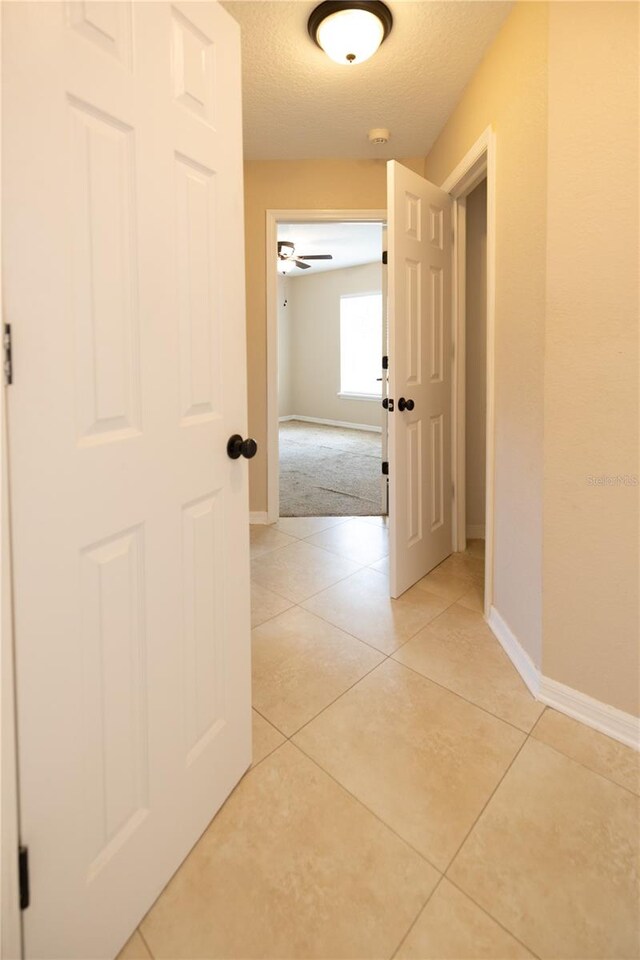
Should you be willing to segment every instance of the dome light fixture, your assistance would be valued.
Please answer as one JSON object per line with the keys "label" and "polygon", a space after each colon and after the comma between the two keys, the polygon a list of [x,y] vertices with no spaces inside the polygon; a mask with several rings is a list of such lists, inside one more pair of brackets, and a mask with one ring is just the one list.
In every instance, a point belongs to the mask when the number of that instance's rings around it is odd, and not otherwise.
{"label": "dome light fixture", "polygon": [[371,57],[390,33],[393,23],[393,19],[390,9],[380,0],[325,0],[311,12],[308,22],[308,31],[312,40],[336,63],[348,65],[363,62]]}

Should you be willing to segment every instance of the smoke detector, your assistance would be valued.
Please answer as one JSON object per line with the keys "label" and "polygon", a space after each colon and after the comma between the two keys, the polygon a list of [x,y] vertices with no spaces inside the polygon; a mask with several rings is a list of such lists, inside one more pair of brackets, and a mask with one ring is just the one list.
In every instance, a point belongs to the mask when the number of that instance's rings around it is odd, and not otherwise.
{"label": "smoke detector", "polygon": [[390,138],[389,130],[385,128],[372,128],[368,133],[368,138],[371,143],[376,144],[384,144],[388,142]]}

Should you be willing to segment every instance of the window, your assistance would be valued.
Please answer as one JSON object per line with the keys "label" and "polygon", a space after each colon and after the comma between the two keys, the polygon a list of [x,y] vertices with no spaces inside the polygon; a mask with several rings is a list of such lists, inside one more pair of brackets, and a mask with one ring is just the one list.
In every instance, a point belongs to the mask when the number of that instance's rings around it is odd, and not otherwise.
{"label": "window", "polygon": [[342,296],[340,300],[340,395],[377,399],[382,394],[382,384],[378,379],[381,375],[382,331],[382,296],[380,292],[362,295]]}

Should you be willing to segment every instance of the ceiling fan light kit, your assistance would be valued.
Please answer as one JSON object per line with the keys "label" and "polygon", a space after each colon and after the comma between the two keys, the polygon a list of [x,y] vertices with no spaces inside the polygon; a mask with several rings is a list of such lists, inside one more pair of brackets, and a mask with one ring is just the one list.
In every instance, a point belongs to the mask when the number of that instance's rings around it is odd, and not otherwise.
{"label": "ceiling fan light kit", "polygon": [[390,9],[380,0],[326,0],[312,11],[308,21],[308,31],[311,38],[329,57],[337,63],[347,65],[361,63],[370,58],[390,33],[393,23],[393,19]]}
{"label": "ceiling fan light kit", "polygon": [[332,260],[333,256],[330,254],[295,255],[295,244],[289,241],[278,241],[277,248],[277,266],[280,273],[285,274],[289,273],[296,267],[303,269],[309,269],[312,265],[303,261],[314,260]]}

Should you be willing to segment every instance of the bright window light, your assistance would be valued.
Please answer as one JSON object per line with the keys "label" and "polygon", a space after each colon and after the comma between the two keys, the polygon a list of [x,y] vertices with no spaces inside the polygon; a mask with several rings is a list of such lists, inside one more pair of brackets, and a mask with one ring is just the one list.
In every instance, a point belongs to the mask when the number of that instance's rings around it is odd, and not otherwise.
{"label": "bright window light", "polygon": [[342,296],[340,302],[340,360],[341,382],[340,393],[358,396],[380,397],[382,392],[382,383],[377,378],[381,376],[382,333],[382,293],[372,293],[367,295]]}

